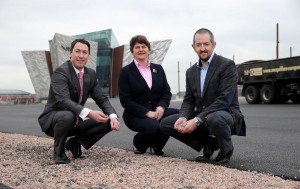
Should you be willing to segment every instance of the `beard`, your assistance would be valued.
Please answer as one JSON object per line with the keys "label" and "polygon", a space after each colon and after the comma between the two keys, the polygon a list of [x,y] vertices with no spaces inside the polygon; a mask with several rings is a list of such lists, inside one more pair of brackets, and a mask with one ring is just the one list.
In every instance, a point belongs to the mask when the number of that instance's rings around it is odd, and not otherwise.
{"label": "beard", "polygon": [[209,59],[211,55],[210,53],[209,55],[209,53],[205,51],[206,52],[201,52],[199,56],[200,60],[204,62],[207,62]]}

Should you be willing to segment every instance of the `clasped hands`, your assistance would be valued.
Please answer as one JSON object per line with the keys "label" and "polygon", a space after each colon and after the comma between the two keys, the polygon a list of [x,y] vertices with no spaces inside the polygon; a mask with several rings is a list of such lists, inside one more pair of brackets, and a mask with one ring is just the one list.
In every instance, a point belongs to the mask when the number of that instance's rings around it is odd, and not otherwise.
{"label": "clasped hands", "polygon": [[164,108],[162,106],[158,106],[156,109],[156,111],[148,111],[146,115],[147,116],[152,119],[154,119],[158,121],[163,117],[164,113]]}
{"label": "clasped hands", "polygon": [[[99,123],[104,123],[108,121],[109,117],[110,116],[105,115],[103,112],[99,111],[93,111],[93,110],[89,112],[88,117]],[[116,118],[112,118],[110,121],[111,129],[117,131],[120,129],[120,123],[118,119]]]}
{"label": "clasped hands", "polygon": [[174,129],[178,132],[181,133],[192,133],[195,129],[196,131],[197,127],[195,121],[192,119],[191,119],[187,121],[187,119],[182,117],[178,118],[174,125]]}

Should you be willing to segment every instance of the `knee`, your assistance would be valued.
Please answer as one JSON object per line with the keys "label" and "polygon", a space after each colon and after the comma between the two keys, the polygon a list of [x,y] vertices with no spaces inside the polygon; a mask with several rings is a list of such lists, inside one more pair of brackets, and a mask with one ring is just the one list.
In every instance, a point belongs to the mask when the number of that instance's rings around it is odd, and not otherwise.
{"label": "knee", "polygon": [[219,127],[223,125],[228,125],[230,127],[233,123],[233,119],[231,115],[227,112],[223,111],[218,111],[220,112],[215,112],[209,115],[207,120],[205,122],[206,127]]}
{"label": "knee", "polygon": [[159,126],[161,130],[165,130],[166,128],[170,127],[169,123],[168,125],[166,119],[167,118],[164,118],[160,121]]}
{"label": "knee", "polygon": [[227,133],[226,131],[230,132],[233,125],[234,124],[232,116],[227,112],[223,111],[219,112],[215,112],[209,115],[208,119],[205,122],[205,126],[212,134],[217,135],[221,134],[222,132],[223,134]]}
{"label": "knee", "polygon": [[57,118],[57,122],[60,122],[64,124],[65,125],[71,125],[71,126],[75,125],[76,119],[76,117],[74,113],[70,111],[62,111],[56,116],[58,116]]}
{"label": "knee", "polygon": [[162,131],[166,133],[166,132],[168,133],[169,131],[174,129],[175,120],[176,121],[178,116],[176,115],[172,115],[168,117],[162,119],[159,126]]}

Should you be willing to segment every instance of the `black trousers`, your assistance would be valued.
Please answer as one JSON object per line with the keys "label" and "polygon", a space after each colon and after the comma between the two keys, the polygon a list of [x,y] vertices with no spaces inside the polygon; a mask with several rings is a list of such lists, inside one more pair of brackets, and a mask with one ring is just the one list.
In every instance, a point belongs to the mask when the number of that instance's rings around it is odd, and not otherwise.
{"label": "black trousers", "polygon": [[[63,155],[65,143],[66,139],[71,136],[75,136],[81,145],[87,150],[91,147],[106,134],[110,132],[111,130],[110,120],[105,123],[98,123],[91,119],[85,120],[76,117],[73,112],[69,111],[58,111],[55,115],[49,128],[45,133],[45,134],[54,138],[54,152],[59,156]],[[78,124],[75,126],[76,121],[78,118]]]}
{"label": "black trousers", "polygon": [[[141,117],[124,118],[124,121],[127,127],[131,130],[136,132],[138,133],[134,136],[133,143],[134,145],[139,151],[144,152],[150,147],[154,147],[158,150],[162,150],[169,138],[169,136],[165,134],[161,131],[159,126],[160,122],[160,121],[155,120],[145,116],[145,117],[141,118]],[[164,112],[163,118],[174,114],[178,114],[180,110],[173,108],[166,108]]]}

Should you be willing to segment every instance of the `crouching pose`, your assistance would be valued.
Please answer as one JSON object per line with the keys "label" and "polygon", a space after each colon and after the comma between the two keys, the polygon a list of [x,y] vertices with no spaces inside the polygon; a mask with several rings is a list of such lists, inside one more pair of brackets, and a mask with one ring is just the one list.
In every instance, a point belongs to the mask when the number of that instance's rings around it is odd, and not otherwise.
{"label": "crouching pose", "polygon": [[198,62],[189,68],[186,72],[186,91],[179,115],[174,115],[164,118],[161,122],[160,126],[162,131],[166,134],[172,136],[198,151],[203,150],[203,156],[196,157],[196,161],[207,162],[216,150],[220,149],[218,154],[214,160],[218,164],[229,162],[234,150],[231,138],[231,135],[240,135],[245,136],[246,128],[243,116],[240,110],[238,101],[237,86],[238,77],[234,62],[221,56],[217,55],[214,51],[216,45],[213,34],[210,30],[203,28],[195,32],[192,46],[199,58]]}
{"label": "crouching pose", "polygon": [[[70,50],[70,59],[57,68],[51,77],[51,81],[47,104],[45,106],[44,110],[37,120],[45,134],[54,138],[54,149],[53,158],[55,163],[60,164],[66,164],[70,162],[69,158],[65,155],[65,149],[66,149],[72,152],[73,158],[78,158],[82,157],[81,146],[88,150],[91,147],[106,134],[113,130],[119,130],[120,126],[115,110],[111,105],[107,97],[101,94],[99,86],[96,79],[96,74],[94,70],[86,67],[90,53],[90,45],[88,41],[81,39],[77,39],[72,42]],[[101,110],[92,110],[84,107],[86,101],[89,96],[93,99]]]}

